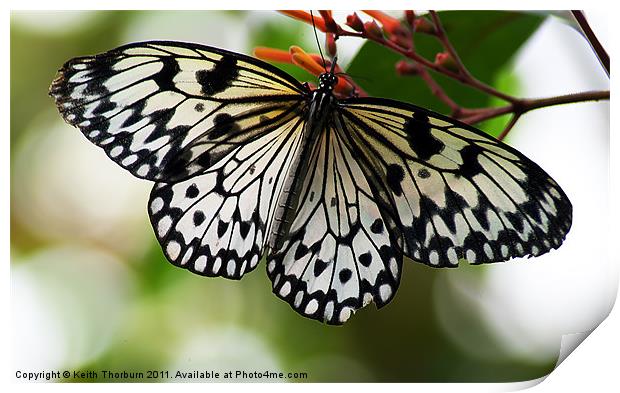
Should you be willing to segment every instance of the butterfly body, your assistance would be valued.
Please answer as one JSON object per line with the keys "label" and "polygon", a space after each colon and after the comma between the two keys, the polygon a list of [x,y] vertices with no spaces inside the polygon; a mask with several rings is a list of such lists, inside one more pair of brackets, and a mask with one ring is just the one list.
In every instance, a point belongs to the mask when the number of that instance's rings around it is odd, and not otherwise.
{"label": "butterfly body", "polygon": [[332,72],[322,74],[319,78],[320,82],[318,89],[308,92],[307,114],[305,115],[308,120],[303,130],[302,142],[298,148],[300,153],[296,155],[287,174],[283,189],[278,201],[270,235],[270,249],[277,250],[281,248],[290,228],[300,201],[301,191],[304,176],[310,171],[310,161],[309,157],[321,133],[326,126],[326,122],[330,120],[330,114],[336,102],[333,92],[337,79]]}
{"label": "butterfly body", "polygon": [[572,205],[562,190],[546,172],[518,151],[468,125],[408,103],[379,98],[338,99],[332,92],[337,79],[331,71],[319,77],[319,87],[313,91],[276,67],[244,55],[197,44],[155,41],[126,45],[99,55],[73,59],[65,64],[49,89],[62,116],[122,167],[138,177],[156,182],[147,205],[154,233],[171,263],[201,275],[240,279],[265,258],[274,293],[302,315],[332,324],[343,324],[353,312],[373,301],[379,308],[390,302],[398,289],[404,256],[432,267],[456,267],[461,260],[476,264],[503,261],[516,257],[538,256],[560,246],[572,223]]}

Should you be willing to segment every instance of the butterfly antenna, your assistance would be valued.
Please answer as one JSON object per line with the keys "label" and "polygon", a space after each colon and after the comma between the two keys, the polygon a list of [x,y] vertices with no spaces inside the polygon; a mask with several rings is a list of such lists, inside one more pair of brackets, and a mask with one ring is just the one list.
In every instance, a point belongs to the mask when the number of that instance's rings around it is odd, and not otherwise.
{"label": "butterfly antenna", "polygon": [[332,62],[329,73],[333,75],[334,75],[334,71],[337,63],[337,56],[335,56],[332,61]]}
{"label": "butterfly antenna", "polygon": [[[323,62],[323,66],[326,72],[327,72],[326,66],[326,62],[322,52],[320,43],[319,42],[318,35],[316,29],[314,18],[312,11],[311,9],[310,12],[313,28],[315,37],[320,54]],[[332,67],[333,69],[333,64]]]}

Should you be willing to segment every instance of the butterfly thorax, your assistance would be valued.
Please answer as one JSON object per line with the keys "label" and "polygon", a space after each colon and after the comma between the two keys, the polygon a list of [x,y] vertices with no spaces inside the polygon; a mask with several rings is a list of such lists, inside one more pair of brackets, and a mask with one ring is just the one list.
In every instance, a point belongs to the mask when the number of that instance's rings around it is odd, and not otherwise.
{"label": "butterfly thorax", "polygon": [[286,179],[284,183],[282,192],[279,197],[270,231],[270,241],[269,246],[274,250],[281,248],[284,239],[289,231],[300,200],[300,195],[305,175],[310,171],[310,154],[318,141],[318,137],[329,121],[332,107],[337,102],[332,92],[338,78],[330,71],[320,75],[318,88],[309,95],[307,121],[303,130],[302,140],[298,149],[298,153],[286,173]]}

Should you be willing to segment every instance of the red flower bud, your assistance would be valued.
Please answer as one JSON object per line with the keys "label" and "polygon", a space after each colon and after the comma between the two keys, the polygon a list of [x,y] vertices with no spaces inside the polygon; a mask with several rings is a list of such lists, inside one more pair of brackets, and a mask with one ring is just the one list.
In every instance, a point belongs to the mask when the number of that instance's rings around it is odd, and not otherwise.
{"label": "red flower bud", "polygon": [[338,94],[343,97],[348,98],[352,96],[355,90],[355,88],[343,77],[338,77],[338,82],[334,88],[334,91]]}
{"label": "red flower bud", "polygon": [[359,17],[356,13],[347,16],[347,20],[346,24],[354,30],[360,32],[364,31],[364,27],[363,23]]}
{"label": "red flower bud", "polygon": [[364,10],[363,12],[374,18],[377,21],[383,26],[383,30],[389,35],[392,34],[396,34],[399,29],[402,29],[401,22],[397,19],[383,12],[375,10]]}
{"label": "red flower bud", "polygon": [[409,26],[413,28],[414,27],[414,23],[416,16],[413,10],[406,10],[405,13],[405,18]]}
{"label": "red flower bud", "polygon": [[401,28],[401,29],[397,30],[394,34],[389,35],[390,40],[402,48],[407,49],[407,50],[412,49],[413,45],[411,34],[410,32]]}
{"label": "red flower bud", "polygon": [[338,33],[339,29],[339,27],[332,17],[331,15],[331,11],[320,10],[319,12],[323,19],[324,20],[327,31],[328,32],[334,33]]}
{"label": "red flower bud", "polygon": [[405,60],[400,60],[402,61],[397,62],[395,66],[395,67],[397,74],[402,76],[407,75],[416,75],[418,72],[417,66],[413,63],[409,62]]}
{"label": "red flower bud", "polygon": [[414,29],[416,32],[425,33],[433,35],[436,34],[436,30],[434,25],[426,19],[424,18],[418,18],[414,20]]}
{"label": "red flower bud", "polygon": [[364,23],[364,30],[367,36],[378,40],[382,40],[384,39],[383,34],[381,29],[374,20],[373,21],[367,22]]}
{"label": "red flower bud", "polygon": [[454,59],[449,53],[445,52],[441,52],[436,54],[435,60],[435,64],[436,64],[446,69],[450,70],[454,72],[458,72],[459,70],[457,65]]}

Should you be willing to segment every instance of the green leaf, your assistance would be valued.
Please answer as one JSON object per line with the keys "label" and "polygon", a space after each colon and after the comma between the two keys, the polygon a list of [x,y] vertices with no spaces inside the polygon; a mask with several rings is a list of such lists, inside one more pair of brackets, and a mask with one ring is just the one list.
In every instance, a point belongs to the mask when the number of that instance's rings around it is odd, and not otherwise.
{"label": "green leaf", "polygon": [[[438,14],[451,41],[464,64],[476,78],[488,84],[492,84],[501,71],[506,68],[520,48],[542,23],[544,16],[532,13],[496,11],[445,11]],[[394,65],[404,57],[373,42],[366,42],[348,68],[348,74],[365,77],[356,80],[370,95],[405,101],[443,113],[449,113],[449,108],[431,93],[427,85],[418,76],[397,76]],[[465,107],[483,107],[489,105],[489,96],[453,80],[433,72],[433,77],[458,104]],[[416,51],[433,62],[435,54],[444,50],[437,39],[426,34],[415,34]]]}
{"label": "green leaf", "polygon": [[[34,115],[44,110],[54,108],[53,101],[47,94],[50,84],[59,68],[69,59],[78,55],[92,54],[105,51],[119,44],[125,30],[136,19],[138,11],[101,11],[95,13],[89,24],[78,29],[54,34],[45,34],[16,23],[11,22],[10,70],[11,76],[10,98],[11,146],[15,145],[24,135],[24,131]],[[46,12],[36,12],[20,11],[12,13],[12,18],[19,13],[45,16]],[[51,13],[48,17],[54,17]]]}

